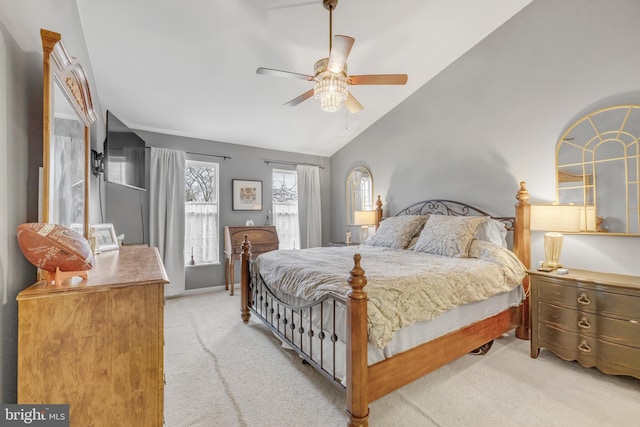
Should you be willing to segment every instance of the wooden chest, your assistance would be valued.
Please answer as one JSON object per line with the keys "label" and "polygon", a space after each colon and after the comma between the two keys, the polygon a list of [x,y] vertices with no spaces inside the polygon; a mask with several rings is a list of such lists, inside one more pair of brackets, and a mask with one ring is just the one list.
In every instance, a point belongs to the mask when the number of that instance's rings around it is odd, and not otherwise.
{"label": "wooden chest", "polygon": [[242,252],[241,246],[246,233],[251,244],[251,253],[254,258],[263,253],[279,249],[279,240],[275,226],[225,226],[224,232],[225,274],[225,289],[230,290],[230,294],[234,295],[235,271],[235,260],[239,258]]}

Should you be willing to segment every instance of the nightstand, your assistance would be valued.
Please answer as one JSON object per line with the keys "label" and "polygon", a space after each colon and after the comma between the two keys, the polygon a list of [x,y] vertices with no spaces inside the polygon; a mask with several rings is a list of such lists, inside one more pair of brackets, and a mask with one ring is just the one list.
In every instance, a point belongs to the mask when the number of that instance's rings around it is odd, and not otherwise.
{"label": "nightstand", "polygon": [[355,246],[359,246],[360,244],[361,243],[349,242],[351,243],[343,242],[332,242],[328,244],[331,247],[336,247]]}
{"label": "nightstand", "polygon": [[536,359],[541,348],[546,348],[567,361],[577,360],[584,367],[596,367],[605,373],[619,375],[629,375],[640,379],[640,277],[601,273],[583,270],[570,269],[568,275],[559,275],[555,272],[547,273],[529,270],[531,298],[531,357]]}

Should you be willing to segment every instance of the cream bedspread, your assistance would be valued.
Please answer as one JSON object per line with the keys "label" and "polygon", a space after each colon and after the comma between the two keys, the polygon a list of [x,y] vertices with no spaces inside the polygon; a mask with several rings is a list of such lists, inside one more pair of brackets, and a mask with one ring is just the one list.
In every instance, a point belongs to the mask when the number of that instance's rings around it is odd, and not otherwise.
{"label": "cream bedspread", "polygon": [[502,292],[510,291],[520,284],[526,273],[523,265],[511,251],[489,242],[474,240],[470,250],[470,258],[454,258],[411,251],[368,246],[333,248],[316,248],[301,250],[282,250],[265,253],[256,258],[256,267],[267,285],[273,290],[308,300],[315,300],[330,291],[345,297],[350,288],[347,282],[349,272],[353,267],[353,254],[358,253],[362,255],[361,265],[368,280],[365,290],[368,295],[368,335],[371,342],[381,349],[391,341],[394,330],[424,320],[429,320],[454,307],[476,301],[480,301]]}

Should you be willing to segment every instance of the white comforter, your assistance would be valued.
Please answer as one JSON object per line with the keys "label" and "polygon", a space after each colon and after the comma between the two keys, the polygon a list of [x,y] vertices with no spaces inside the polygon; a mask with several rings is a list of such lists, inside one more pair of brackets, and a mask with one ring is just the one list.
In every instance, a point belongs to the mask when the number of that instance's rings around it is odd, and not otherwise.
{"label": "white comforter", "polygon": [[395,330],[419,321],[432,319],[452,308],[472,302],[486,299],[496,294],[512,290],[520,284],[525,275],[525,268],[511,251],[488,242],[474,240],[470,250],[470,258],[452,258],[418,252],[367,246],[335,248],[317,248],[301,250],[282,250],[265,253],[257,258],[256,265],[266,284],[274,290],[308,300],[314,300],[331,291],[345,297],[350,288],[346,281],[353,266],[353,254],[358,253],[362,255],[361,265],[369,282],[365,288],[369,298],[368,309],[368,339],[380,349],[390,342]]}

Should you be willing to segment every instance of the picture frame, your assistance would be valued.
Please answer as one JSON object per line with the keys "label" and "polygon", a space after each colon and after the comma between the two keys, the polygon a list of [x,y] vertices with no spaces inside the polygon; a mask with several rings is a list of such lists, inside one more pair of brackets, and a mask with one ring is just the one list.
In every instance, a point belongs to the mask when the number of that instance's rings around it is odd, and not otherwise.
{"label": "picture frame", "polygon": [[237,211],[261,211],[263,208],[263,193],[262,188],[263,182],[259,180],[252,180],[232,179],[232,210]]}
{"label": "picture frame", "polygon": [[119,246],[113,224],[111,223],[107,223],[103,224],[95,224],[91,225],[91,229],[92,233],[96,236],[99,249],[101,252],[119,249]]}
{"label": "picture frame", "polygon": [[84,225],[80,223],[73,223],[71,224],[70,224],[69,228],[75,232],[81,235],[83,235],[83,231]]}

